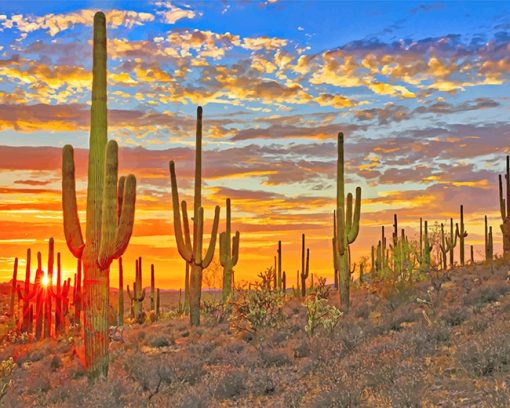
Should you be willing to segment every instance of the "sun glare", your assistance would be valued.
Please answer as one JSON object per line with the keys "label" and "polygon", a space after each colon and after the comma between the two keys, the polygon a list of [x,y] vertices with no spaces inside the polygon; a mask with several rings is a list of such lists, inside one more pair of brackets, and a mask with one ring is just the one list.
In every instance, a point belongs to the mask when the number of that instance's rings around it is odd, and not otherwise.
{"label": "sun glare", "polygon": [[44,275],[42,279],[41,283],[43,287],[47,287],[49,284],[49,279],[47,275]]}

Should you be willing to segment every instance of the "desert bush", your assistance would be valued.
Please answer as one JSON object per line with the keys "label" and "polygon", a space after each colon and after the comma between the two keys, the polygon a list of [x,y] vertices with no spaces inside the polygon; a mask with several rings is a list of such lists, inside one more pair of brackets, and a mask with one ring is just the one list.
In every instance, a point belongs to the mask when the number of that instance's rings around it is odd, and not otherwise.
{"label": "desert bush", "polygon": [[340,337],[345,349],[349,352],[355,349],[358,345],[364,341],[366,334],[361,326],[357,325],[345,325],[341,327],[340,333]]}
{"label": "desert bush", "polygon": [[312,338],[315,334],[317,329],[322,326],[330,335],[338,323],[342,314],[341,311],[334,306],[330,305],[326,298],[322,298],[316,295],[316,296],[308,296],[304,304],[306,308],[307,313],[305,329],[306,333]]}
{"label": "desert bush", "polygon": [[152,337],[148,342],[149,346],[157,348],[168,347],[172,344],[175,343],[169,339],[165,336],[155,336],[157,337]]}
{"label": "desert bush", "polygon": [[278,328],[285,322],[286,316],[282,309],[284,302],[284,295],[279,292],[273,292],[261,287],[256,290],[244,290],[236,291],[228,303],[231,309],[231,313],[229,317],[229,321],[231,329],[236,332],[248,332],[254,334],[264,328]]}
{"label": "desert bush", "polygon": [[461,308],[454,308],[456,309],[451,309],[447,311],[441,316],[442,318],[448,326],[452,327],[461,325],[467,318],[468,314],[466,310]]}
{"label": "desert bush", "polygon": [[235,370],[230,370],[225,373],[219,378],[214,392],[214,396],[219,399],[230,399],[241,394],[245,390],[246,374],[245,372],[239,369],[233,369]]}
{"label": "desert bush", "polygon": [[479,377],[489,376],[498,373],[506,373],[510,371],[510,342],[508,339],[508,335],[510,327],[508,323],[502,327],[496,326],[491,329],[486,331],[481,337],[474,338],[468,343],[460,346],[456,354],[456,358],[459,364],[470,374]]}
{"label": "desert bush", "polygon": [[11,375],[15,369],[16,365],[13,358],[11,356],[8,360],[3,360],[0,364],[0,401],[5,395],[7,391],[8,387],[12,385]]}
{"label": "desert bush", "polygon": [[474,290],[464,298],[464,305],[468,306],[477,307],[483,306],[485,304],[495,302],[503,295],[507,293],[510,289],[509,287],[501,285],[503,286],[494,286],[482,287],[476,290]]}
{"label": "desert bush", "polygon": [[329,299],[330,292],[331,290],[331,286],[327,285],[326,280],[326,278],[322,277],[318,277],[317,282],[318,280],[317,286],[314,287],[313,292],[314,296],[320,299]]}

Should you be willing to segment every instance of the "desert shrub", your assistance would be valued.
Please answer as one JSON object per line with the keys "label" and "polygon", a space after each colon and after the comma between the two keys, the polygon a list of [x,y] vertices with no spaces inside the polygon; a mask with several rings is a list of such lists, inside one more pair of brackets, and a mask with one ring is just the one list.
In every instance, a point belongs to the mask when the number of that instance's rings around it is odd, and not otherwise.
{"label": "desert shrub", "polygon": [[475,317],[468,321],[466,325],[467,327],[467,333],[471,335],[479,333],[484,331],[487,329],[489,322],[488,324],[487,318],[483,316],[475,315]]}
{"label": "desert shrub", "polygon": [[361,326],[357,325],[345,325],[341,327],[340,333],[340,337],[343,344],[347,352],[354,350],[358,345],[364,341],[366,334]]}
{"label": "desert shrub", "polygon": [[316,297],[320,299],[328,299],[330,294],[331,288],[331,286],[327,285],[326,282],[326,278],[322,277],[318,277],[318,282],[316,287],[315,285],[313,292],[315,296]]}
{"label": "desert shrub", "polygon": [[310,348],[309,342],[303,340],[299,342],[295,345],[293,349],[294,357],[297,358],[309,357],[311,351]]}
{"label": "desert shrub", "polygon": [[311,337],[313,337],[317,330],[321,325],[330,335],[338,323],[342,313],[334,306],[330,305],[327,299],[316,296],[308,296],[304,305],[306,307],[307,313],[305,329],[306,333]]}
{"label": "desert shrub", "polygon": [[169,347],[173,342],[165,336],[157,336],[152,338],[148,341],[148,345],[152,347],[159,348],[165,347]]}
{"label": "desert shrub", "polygon": [[0,402],[2,397],[6,394],[8,387],[12,385],[11,375],[15,369],[16,365],[13,358],[11,356],[8,360],[3,360],[0,364]]}
{"label": "desert shrub", "polygon": [[510,371],[510,342],[508,339],[509,326],[508,325],[501,327],[497,326],[485,332],[481,338],[474,338],[468,343],[460,346],[456,354],[456,358],[458,362],[469,374],[480,377],[483,377],[498,373],[505,373]]}
{"label": "desert shrub", "polygon": [[461,325],[467,318],[468,314],[466,310],[461,308],[454,308],[456,309],[451,309],[446,312],[442,315],[442,318],[448,326],[452,327]]}
{"label": "desert shrub", "polygon": [[308,403],[305,405],[315,408],[331,407],[340,408],[352,408],[362,406],[363,386],[358,379],[349,378],[347,375],[343,374],[342,376],[336,379],[334,384],[328,385],[326,386],[326,390],[317,395]]}
{"label": "desert shrub", "polygon": [[222,322],[226,319],[229,308],[224,305],[221,301],[213,299],[208,300],[204,300],[202,303],[202,310],[204,316],[210,324],[214,325]]}
{"label": "desert shrub", "polygon": [[62,367],[62,361],[60,357],[56,355],[55,355],[51,358],[50,363],[50,371],[54,372],[58,370],[58,369]]}
{"label": "desert shrub", "polygon": [[292,362],[288,355],[284,352],[279,350],[275,350],[267,348],[260,348],[260,354],[262,361],[265,366],[274,366],[278,367],[292,364]]}
{"label": "desert shrub", "polygon": [[245,390],[246,374],[243,370],[235,369],[226,372],[218,381],[214,392],[214,396],[219,399],[229,399],[241,394]]}
{"label": "desert shrub", "polygon": [[285,322],[286,316],[282,309],[284,302],[284,297],[283,293],[270,291],[262,287],[256,290],[242,290],[238,291],[234,294],[229,302],[229,306],[231,309],[231,313],[229,317],[229,321],[231,329],[236,332],[248,332],[254,334],[264,328],[278,328]]}
{"label": "desert shrub", "polygon": [[450,329],[446,326],[435,324],[431,326],[423,324],[416,327],[412,333],[411,344],[414,348],[415,352],[419,354],[429,354],[435,352],[440,345],[444,343],[449,343],[451,334]]}
{"label": "desert shrub", "polygon": [[397,283],[387,290],[388,291],[383,292],[383,296],[387,302],[388,307],[390,311],[394,311],[402,305],[410,301],[414,294],[415,290],[413,286],[406,282],[397,282]]}
{"label": "desert shrub", "polygon": [[506,286],[498,286],[482,287],[478,289],[473,291],[468,295],[464,299],[464,305],[468,306],[477,307],[483,306],[485,304],[495,302],[503,295],[507,293],[510,289]]}

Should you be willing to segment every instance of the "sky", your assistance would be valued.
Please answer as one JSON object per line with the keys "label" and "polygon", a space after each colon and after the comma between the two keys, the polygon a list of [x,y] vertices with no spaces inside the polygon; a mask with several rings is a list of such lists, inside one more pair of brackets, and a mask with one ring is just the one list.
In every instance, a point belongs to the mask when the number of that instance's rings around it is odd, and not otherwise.
{"label": "sky", "polygon": [[[0,9],[0,280],[11,280],[14,256],[23,259],[27,248],[46,254],[47,239],[54,236],[56,249],[62,253],[64,276],[72,276],[76,264],[64,241],[61,205],[61,149],[66,143],[75,146],[79,208],[82,223],[85,219],[86,178],[91,80],[91,47],[93,14],[100,9],[106,13],[108,34],[108,85],[109,137],[120,142],[119,174],[135,173],[137,180],[137,208],[133,236],[124,257],[125,282],[132,282],[135,257],[144,256],[144,285],[150,281],[148,264],[155,264],[157,285],[163,288],[183,288],[184,262],[177,252],[173,232],[168,161],[175,160],[181,196],[191,203],[194,162],[194,133],[196,106],[204,106],[203,200],[209,232],[215,204],[222,207],[220,231],[225,229],[225,199],[232,199],[232,228],[241,232],[240,260],[235,269],[237,281],[254,280],[259,272],[272,265],[278,240],[282,240],[284,269],[291,287],[300,264],[301,233],[306,233],[311,273],[332,279],[332,212],[335,207],[336,134],[345,132],[346,192],[362,187],[362,209],[360,233],[352,248],[354,262],[369,254],[384,224],[390,235],[394,212],[411,238],[416,236],[420,216],[432,224],[459,218],[460,203],[465,207],[466,245],[474,245],[476,258],[483,256],[483,218],[486,214],[494,230],[495,252],[501,253],[501,242],[497,174],[504,172],[505,154],[509,154],[510,2],[262,1],[28,1],[2,2]],[[117,284],[117,265],[111,269],[112,286]]]}

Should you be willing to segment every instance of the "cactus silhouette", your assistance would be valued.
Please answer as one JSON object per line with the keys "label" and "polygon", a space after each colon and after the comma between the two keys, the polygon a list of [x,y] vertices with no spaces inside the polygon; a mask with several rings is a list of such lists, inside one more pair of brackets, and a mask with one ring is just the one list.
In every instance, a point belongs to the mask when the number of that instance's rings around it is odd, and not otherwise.
{"label": "cactus silhouette", "polygon": [[[209,246],[204,257],[202,252],[204,233],[204,210],[202,206],[201,193],[202,141],[202,107],[198,107],[197,112],[196,146],[195,155],[195,176],[193,226],[193,239],[192,241],[187,212],[187,206],[186,201],[179,202],[179,198],[176,178],[175,165],[173,161],[169,163],[171,182],[174,229],[175,237],[178,251],[182,258],[189,264],[191,269],[190,280],[190,324],[197,327],[200,323],[200,309],[202,278],[203,269],[207,268],[213,259],[218,229],[220,208],[216,205]],[[181,220],[181,211],[180,207],[182,207],[182,223]]]}
{"label": "cactus silhouette", "polygon": [[505,258],[510,257],[510,156],[506,156],[506,172],[505,177],[506,195],[504,192],[503,184],[501,175],[499,175],[499,193],[500,211],[502,220],[502,224],[500,226],[502,232],[503,238],[503,254]]}
{"label": "cactus silhouette", "polygon": [[336,221],[337,229],[335,238],[335,255],[337,268],[340,273],[340,296],[342,309],[347,312],[350,305],[350,272],[349,268],[350,264],[349,259],[349,245],[355,241],[359,232],[361,201],[361,188],[357,186],[354,204],[351,192],[345,198],[344,163],[344,134],[339,132],[338,137],[337,185]]}
{"label": "cactus silhouette", "polygon": [[238,230],[231,239],[231,202],[229,198],[226,199],[226,231],[221,233],[220,234],[219,244],[220,248],[220,262],[223,267],[223,291],[222,295],[224,303],[229,298],[232,288],[232,275],[233,267],[237,264],[239,255],[239,245],[240,235]]}
{"label": "cactus silhouette", "polygon": [[106,75],[107,71],[106,22],[105,16],[101,11],[94,15],[92,100],[91,109],[91,125],[89,145],[87,201],[86,242],[84,242],[78,215],[76,197],[74,155],[72,146],[66,145],[63,150],[62,181],[62,195],[64,219],[64,229],[67,245],[74,256],[83,260],[84,272],[83,299],[85,354],[86,365],[92,378],[107,375],[109,362],[108,353],[109,268],[113,260],[119,258],[127,248],[133,230],[136,194],[136,180],[133,174],[118,179],[118,147],[116,141],[107,141],[107,102]]}

